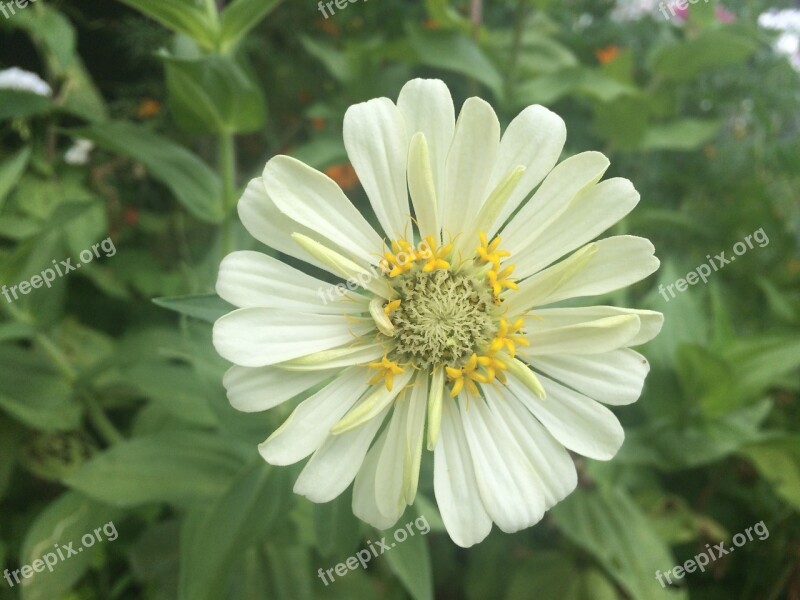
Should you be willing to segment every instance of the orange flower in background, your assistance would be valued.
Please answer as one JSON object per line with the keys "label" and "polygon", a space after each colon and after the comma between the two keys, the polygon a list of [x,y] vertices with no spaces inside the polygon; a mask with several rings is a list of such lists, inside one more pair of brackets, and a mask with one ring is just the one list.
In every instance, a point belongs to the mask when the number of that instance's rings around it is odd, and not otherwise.
{"label": "orange flower in background", "polygon": [[341,32],[341,28],[333,21],[329,19],[319,19],[318,22],[321,30],[330,35],[334,37],[338,37]]}
{"label": "orange flower in background", "polygon": [[423,22],[423,28],[430,30],[436,30],[440,28],[440,25],[438,21],[434,19],[427,19],[427,20]]}
{"label": "orange flower in background", "polygon": [[311,124],[314,129],[319,131],[325,128],[326,122],[324,118],[320,117],[315,117],[311,119]]}
{"label": "orange flower in background", "polygon": [[597,49],[595,52],[597,58],[600,63],[605,65],[610,63],[617,59],[620,53],[620,48],[615,45],[609,45],[609,46],[602,48]]}
{"label": "orange flower in background", "polygon": [[345,191],[352,189],[358,184],[358,178],[354,169],[351,164],[347,163],[330,166],[324,170],[325,174],[332,179]]}
{"label": "orange flower in background", "polygon": [[156,100],[149,98],[144,98],[137,107],[137,117],[144,119],[153,117],[161,111],[161,104]]}

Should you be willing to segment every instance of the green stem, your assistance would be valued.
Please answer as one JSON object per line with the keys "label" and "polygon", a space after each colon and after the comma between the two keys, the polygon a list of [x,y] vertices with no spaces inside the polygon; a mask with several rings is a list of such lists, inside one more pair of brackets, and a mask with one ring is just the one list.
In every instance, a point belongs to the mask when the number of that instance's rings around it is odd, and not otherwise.
{"label": "green stem", "polygon": [[91,394],[87,392],[83,396],[88,416],[93,426],[106,442],[111,445],[124,441],[124,437],[113,424],[97,400]]}
{"label": "green stem", "polygon": [[236,200],[236,158],[234,136],[230,133],[222,133],[219,137],[219,165],[222,181],[223,207],[225,216],[223,226],[223,253],[228,254],[233,250],[231,236],[231,216],[234,211]]}

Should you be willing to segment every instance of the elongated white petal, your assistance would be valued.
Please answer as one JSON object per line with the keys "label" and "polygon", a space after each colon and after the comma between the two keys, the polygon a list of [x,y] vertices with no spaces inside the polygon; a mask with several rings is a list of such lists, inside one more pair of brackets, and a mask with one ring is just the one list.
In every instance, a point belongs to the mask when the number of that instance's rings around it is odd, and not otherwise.
{"label": "elongated white petal", "polygon": [[[553,169],[533,196],[500,232],[503,242],[503,246],[515,256],[528,246],[536,244],[537,239],[549,226],[552,221],[565,211],[575,196],[582,190],[596,183],[606,171],[610,163],[606,157],[598,152],[585,152],[566,159]],[[517,269],[524,269],[526,265],[520,264]],[[526,276],[527,272],[519,275]]]}
{"label": "elongated white petal", "polygon": [[414,387],[407,393],[408,413],[404,435],[404,447],[405,453],[403,473],[403,491],[406,504],[411,505],[414,501],[417,491],[421,461],[425,419],[428,394],[428,375],[421,375],[417,377]]}
{"label": "elongated white petal", "polygon": [[486,511],[502,531],[513,533],[537,523],[543,517],[545,504],[539,477],[507,429],[489,409],[482,398],[471,399],[468,407],[462,406],[461,414],[467,441],[473,461],[478,488]]}
{"label": "elongated white petal", "polygon": [[404,372],[395,376],[392,389],[388,391],[383,384],[375,386],[365,398],[343,418],[331,428],[331,434],[338,435],[361,427],[366,423],[372,421],[378,414],[382,413],[403,390],[414,374],[412,370],[407,368]]}
{"label": "elongated white petal", "polygon": [[365,364],[376,360],[387,352],[381,343],[376,342],[367,344],[361,343],[353,343],[343,346],[311,354],[295,359],[279,363],[280,368],[289,371],[300,371],[300,372],[321,370],[338,369],[354,365]]}
{"label": "elongated white petal", "polygon": [[379,459],[386,443],[387,431],[385,428],[367,454],[362,465],[355,478],[353,491],[352,504],[353,513],[360,519],[380,530],[386,529],[393,526],[399,518],[387,517],[380,512],[376,503],[376,487],[375,483]]}
{"label": "elongated white petal", "polygon": [[544,376],[539,376],[547,393],[547,399],[541,400],[513,378],[509,378],[509,388],[526,407],[547,429],[556,440],[569,449],[584,456],[599,460],[609,460],[616,454],[624,439],[624,432],[617,419],[611,411],[599,403]]}
{"label": "elongated white petal", "polygon": [[405,437],[407,424],[409,404],[407,398],[400,398],[394,405],[394,409],[387,430],[387,436],[379,457],[376,473],[374,491],[378,510],[389,519],[398,519],[402,514],[406,506],[403,486],[405,450]]}
{"label": "elongated white petal", "polygon": [[410,216],[407,189],[407,174],[408,136],[401,112],[388,98],[379,98],[349,107],[344,118],[344,140],[346,151],[379,221],[390,240],[402,237]]}
{"label": "elongated white petal", "polygon": [[428,424],[427,447],[428,451],[433,451],[437,445],[438,439],[440,432],[445,386],[445,371],[442,367],[434,370],[431,377],[428,401]]}
{"label": "elongated white petal", "polygon": [[622,348],[606,353],[587,355],[557,355],[539,356],[532,360],[534,367],[554,379],[597,401],[612,405],[624,405],[634,403],[640,396],[645,378],[649,371],[649,363],[645,357],[631,349]]}
{"label": "elongated white petal", "polygon": [[331,271],[329,267],[302,249],[291,237],[294,232],[301,233],[320,242],[321,238],[317,233],[294,221],[279,210],[267,194],[262,177],[258,177],[250,181],[242,197],[236,205],[241,222],[250,234],[260,242],[285,254],[326,270]]}
{"label": "elongated white petal", "polygon": [[655,338],[662,328],[664,320],[663,314],[655,311],[638,309],[622,308],[610,306],[591,306],[587,307],[547,308],[536,310],[533,317],[528,321],[527,330],[541,332],[548,329],[559,328],[616,316],[635,315],[639,318],[641,324],[638,334],[627,343],[628,346],[635,346],[643,344]]}
{"label": "elongated white petal", "polygon": [[561,326],[550,327],[547,321],[538,321],[532,318],[527,321],[527,337],[531,347],[525,348],[526,354],[533,356],[539,356],[553,354],[598,354],[628,346],[640,331],[641,323],[637,314],[613,316]]}
{"label": "elongated white petal", "polygon": [[493,190],[512,169],[519,165],[525,166],[525,174],[510,196],[497,217],[487,228],[486,233],[491,237],[530,194],[556,164],[561,153],[566,139],[566,127],[563,121],[558,115],[539,105],[534,105],[526,108],[509,124],[501,139],[497,159],[493,168],[488,187]]}
{"label": "elongated white petal", "polygon": [[457,545],[467,548],[482,541],[491,531],[492,521],[482,503],[475,474],[475,470],[456,403],[448,401],[447,405],[442,412],[441,431],[434,453],[434,491],[438,507],[449,535]]}
{"label": "elongated white petal", "polygon": [[577,486],[577,473],[574,463],[565,448],[557,442],[521,403],[517,398],[509,394],[501,394],[491,386],[484,387],[489,407],[497,416],[524,454],[537,476],[542,489],[546,509],[550,508],[570,494]]}
{"label": "elongated white petal", "polygon": [[291,236],[307,253],[313,256],[326,266],[327,270],[349,281],[353,286],[358,285],[380,296],[388,299],[391,294],[387,283],[374,266],[368,270],[327,246],[303,234],[296,233]]}
{"label": "elongated white petal", "polygon": [[636,206],[640,197],[630,181],[620,178],[613,178],[589,187],[578,193],[568,205],[563,213],[557,216],[537,237],[536,242],[514,256],[514,260],[518,265],[522,265],[519,275],[523,277],[538,272],[563,256],[595,238],[624,217]]}
{"label": "elongated white petal", "polygon": [[259,445],[259,452],[268,463],[275,465],[286,465],[295,463],[305,458],[320,447],[329,434],[329,430],[358,400],[368,388],[366,369],[354,367],[341,372],[339,376],[323,388],[299,404],[285,422],[265,441]]}
{"label": "elongated white petal", "polygon": [[[444,192],[445,166],[448,152],[452,141],[455,128],[455,112],[452,98],[448,88],[441,80],[414,79],[403,86],[398,98],[397,105],[405,121],[407,134],[410,138],[419,132],[424,135],[427,145],[434,187],[437,198],[441,198]],[[420,211],[415,204],[418,216]]]}
{"label": "elongated white petal", "polygon": [[430,156],[426,140],[423,133],[419,132],[412,137],[409,153],[408,176],[408,184],[421,239],[432,235],[437,243],[441,242],[439,219],[438,195],[430,162]]}
{"label": "elongated white petal", "polygon": [[256,367],[271,365],[346,344],[375,329],[371,320],[356,320],[336,315],[319,315],[285,311],[274,309],[244,308],[231,312],[217,320],[213,328],[213,345],[223,358],[241,366]]}
{"label": "elongated white petal", "polygon": [[350,253],[349,257],[356,257],[367,263],[377,264],[383,244],[382,239],[371,227],[334,181],[324,174],[291,157],[285,156],[276,156],[267,163],[263,173],[263,180],[268,195],[281,212]]}
{"label": "elongated white petal", "polygon": [[[239,251],[227,255],[221,263],[216,288],[218,296],[240,308],[282,308],[295,311],[323,314],[362,313],[367,309],[367,299],[351,292],[347,298],[341,298],[338,294],[327,294],[332,285],[308,275],[275,258],[258,252],[248,251]],[[331,295],[337,300],[329,301]]]}
{"label": "elongated white petal", "polygon": [[496,115],[490,105],[481,99],[473,97],[466,100],[459,115],[453,140],[446,160],[446,181],[443,196],[439,199],[442,227],[456,234],[464,229],[472,217],[479,211],[491,189],[487,189],[491,172],[494,165],[500,138],[500,126]]}
{"label": "elongated white petal", "polygon": [[[564,299],[605,294],[630,285],[643,279],[657,270],[661,262],[654,256],[654,247],[648,239],[631,236],[617,236],[594,242],[581,248],[568,258],[521,282],[517,291],[509,297],[507,305],[510,314],[516,314],[534,307],[544,306]],[[578,260],[577,266],[575,258],[586,257]]]}
{"label": "elongated white petal", "polygon": [[337,436],[330,435],[313,455],[302,471],[295,484],[293,491],[306,497],[311,501],[320,503],[331,501],[342,493],[352,482],[361,467],[368,449],[383,421],[388,410],[388,407],[362,427]]}
{"label": "elongated white petal", "polygon": [[276,367],[260,367],[256,368],[244,367],[234,365],[225,374],[223,378],[223,384],[226,389],[229,401],[234,408],[243,412],[252,412],[265,411],[292,398],[302,392],[335,375],[336,370],[321,370],[309,373],[291,373]]}

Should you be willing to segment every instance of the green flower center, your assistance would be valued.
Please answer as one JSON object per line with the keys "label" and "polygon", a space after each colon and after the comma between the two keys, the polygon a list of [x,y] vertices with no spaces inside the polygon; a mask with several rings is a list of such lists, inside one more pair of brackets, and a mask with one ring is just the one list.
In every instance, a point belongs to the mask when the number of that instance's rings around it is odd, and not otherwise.
{"label": "green flower center", "polygon": [[395,346],[393,354],[399,363],[409,363],[417,368],[426,369],[442,366],[457,368],[463,366],[473,353],[479,353],[491,342],[498,330],[492,292],[484,280],[460,274],[454,274],[449,270],[437,270],[430,272],[417,271],[395,279],[393,283],[401,303],[399,308],[391,314],[391,320],[395,328]]}

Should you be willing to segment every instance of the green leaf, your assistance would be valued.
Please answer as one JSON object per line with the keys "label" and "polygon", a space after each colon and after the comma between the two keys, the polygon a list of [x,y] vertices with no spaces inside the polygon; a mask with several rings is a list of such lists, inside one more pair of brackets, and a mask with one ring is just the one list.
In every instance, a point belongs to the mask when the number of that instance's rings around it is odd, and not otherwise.
{"label": "green leaf", "polygon": [[722,357],[702,346],[684,345],[679,348],[677,359],[677,372],[684,390],[685,397],[690,398],[701,406],[707,416],[714,417],[720,416],[740,407],[746,396],[739,382],[737,369]]}
{"label": "green leaf", "polygon": [[[204,9],[191,0],[120,0],[120,1],[150,17],[172,30],[187,35],[204,48],[208,50],[214,49],[219,35],[219,24],[216,10]],[[205,1],[205,7],[214,5]]]}
{"label": "green leaf", "polygon": [[226,8],[221,17],[221,30],[219,42],[220,51],[225,52],[240,42],[247,34],[254,27],[280,4],[281,0],[236,0]]}
{"label": "green leaf", "polygon": [[135,386],[156,404],[177,418],[198,426],[212,426],[219,423],[209,406],[208,389],[198,378],[194,370],[190,366],[172,364],[163,362],[141,362],[122,369],[122,381]]}
{"label": "green leaf", "polygon": [[29,117],[35,115],[48,112],[54,108],[50,98],[29,92],[12,89],[0,89],[0,121],[13,118]]}
{"label": "green leaf", "polygon": [[456,31],[426,30],[416,27],[408,26],[407,33],[411,44],[417,55],[417,60],[422,64],[427,66],[454,72],[470,77],[487,86],[493,93],[497,97],[501,96],[503,84],[501,74],[480,48],[471,38],[464,34]]}
{"label": "green leaf", "polygon": [[613,585],[597,568],[577,564],[568,555],[549,552],[543,552],[525,561],[521,567],[517,569],[511,581],[505,600],[526,600],[533,598],[568,600],[621,600]]}
{"label": "green leaf", "polygon": [[550,104],[568,95],[577,95],[586,96],[604,102],[610,102],[625,96],[634,96],[640,93],[638,89],[632,85],[617,80],[606,75],[600,71],[581,67],[575,67],[561,70],[555,73],[549,73],[525,82],[517,87],[514,94],[514,98],[517,105],[526,106],[532,103]]}
{"label": "green leaf", "polygon": [[751,394],[761,393],[777,383],[800,367],[800,335],[793,329],[788,335],[784,335],[753,338],[733,343],[720,350],[730,363],[735,364],[740,374],[742,386]]}
{"label": "green leaf", "polygon": [[631,597],[640,600],[659,599],[669,597],[676,599],[688,598],[684,590],[670,590],[671,594],[664,591],[654,579],[655,571],[669,569],[675,562],[668,548],[659,537],[637,505],[624,492],[614,489],[601,489],[587,490],[579,489],[551,511],[555,523],[566,537],[593,556],[609,576],[625,589]]}
{"label": "green leaf", "polygon": [[317,547],[321,555],[331,558],[351,555],[356,550],[360,534],[360,522],[353,513],[348,495],[342,494],[331,502],[313,505],[314,518],[314,530]]}
{"label": "green leaf", "polygon": [[76,34],[75,29],[69,20],[53,6],[43,3],[34,10],[27,10],[21,11],[11,19],[12,26],[21,28],[28,33],[43,51],[49,67],[55,77],[63,77],[76,59]]}
{"label": "green leaf", "polygon": [[116,153],[130,157],[143,163],[154,177],[168,187],[185,208],[197,218],[212,223],[219,223],[224,217],[221,182],[216,174],[204,163],[192,153],[168,139],[151,132],[143,127],[123,122],[108,122],[73,131],[74,136],[90,139],[100,146]]}
{"label": "green leaf", "polygon": [[348,56],[331,45],[316,40],[307,36],[300,36],[300,42],[309,54],[320,61],[330,74],[338,81],[344,83],[350,81],[353,77],[353,71],[349,62]]}
{"label": "green leaf", "polygon": [[794,435],[749,446],[741,449],[740,453],[753,462],[761,475],[772,484],[777,495],[796,510],[800,512],[800,436]]}
{"label": "green leaf", "polygon": [[81,117],[91,122],[104,121],[108,119],[108,111],[104,100],[94,84],[81,59],[77,57],[66,71],[67,82],[63,86],[64,91],[59,109]]}
{"label": "green leaf", "polygon": [[203,295],[193,295],[170,297],[154,298],[153,303],[164,308],[174,311],[187,316],[199,319],[206,322],[213,323],[222,316],[235,309],[235,307],[220,298],[215,294],[207,294]]}
{"label": "green leaf", "polygon": [[179,598],[189,600],[214,600],[225,597],[232,565],[246,548],[263,539],[273,525],[284,514],[290,493],[290,483],[287,470],[271,467],[259,461],[233,481],[228,490],[204,514],[196,514],[185,521],[182,532]]}
{"label": "green leaf", "polygon": [[722,125],[722,121],[709,121],[687,118],[660,125],[651,125],[645,134],[641,147],[647,150],[694,150],[713,139],[719,131]]}
{"label": "green leaf", "polygon": [[170,106],[176,122],[181,128],[190,133],[239,133],[257,130],[262,126],[266,117],[265,109],[266,101],[260,88],[243,66],[231,58],[223,56],[212,56],[195,60],[176,59],[162,53],[161,57],[165,64]]}
{"label": "green leaf", "polygon": [[33,351],[6,345],[0,347],[0,379],[3,383],[0,393],[0,407],[20,421],[35,428],[47,430],[68,430],[76,428],[80,424],[81,406],[72,400],[72,388],[69,382],[53,368],[50,362]]}
{"label": "green leaf", "polygon": [[30,147],[26,146],[17,153],[0,164],[0,208],[1,210],[8,194],[16,185],[27,167],[31,152]]}
{"label": "green leaf", "polygon": [[394,530],[406,532],[407,536],[404,541],[395,541],[388,535],[386,542],[392,549],[383,554],[392,570],[412,597],[416,600],[433,600],[433,580],[430,554],[427,542],[422,533],[415,526],[408,529],[404,527]]}
{"label": "green leaf", "polygon": [[[20,563],[30,565],[46,556],[48,563],[53,565],[52,571],[45,566],[41,572],[35,573],[20,586],[22,600],[50,600],[61,597],[79,581],[88,568],[99,547],[112,542],[111,538],[117,530],[112,520],[118,515],[114,509],[73,492],[66,492],[39,514],[29,529],[22,544]],[[64,561],[60,561],[55,546],[63,547],[70,545],[78,554],[70,555],[66,550],[62,551]],[[80,539],[87,535],[94,537],[94,545],[84,547]],[[100,536],[103,542],[98,542],[93,531],[101,527]],[[102,529],[105,525],[109,525],[107,529]]]}
{"label": "green leaf", "polygon": [[758,47],[757,40],[724,29],[710,29],[702,32],[696,37],[682,42],[661,47],[651,57],[651,67],[657,77],[676,81],[691,81],[700,73],[741,62],[753,54]]}
{"label": "green leaf", "polygon": [[206,433],[197,433],[185,431],[171,431],[134,439],[117,444],[93,459],[64,481],[67,485],[92,497],[116,506],[131,507],[147,503],[162,502],[183,506],[201,503],[223,492],[250,453],[250,449],[226,439]]}

